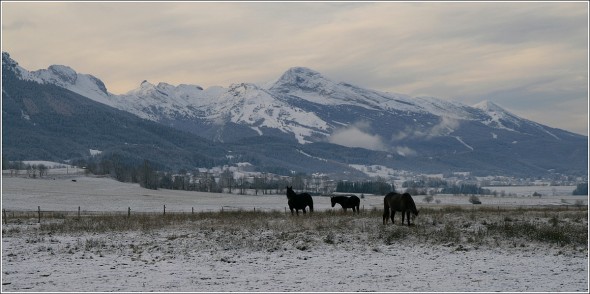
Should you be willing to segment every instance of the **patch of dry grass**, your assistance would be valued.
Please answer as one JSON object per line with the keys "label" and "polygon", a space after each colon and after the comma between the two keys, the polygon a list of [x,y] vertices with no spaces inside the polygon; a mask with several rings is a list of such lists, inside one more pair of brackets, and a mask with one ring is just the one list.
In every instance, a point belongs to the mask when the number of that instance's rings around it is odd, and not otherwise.
{"label": "patch of dry grass", "polygon": [[187,238],[197,238],[210,245],[221,244],[230,249],[248,248],[272,251],[294,248],[305,251],[317,246],[361,246],[365,248],[376,248],[380,244],[391,244],[401,242],[413,242],[444,245],[449,244],[459,244],[475,246],[502,246],[523,247],[532,242],[561,246],[569,245],[587,247],[588,231],[588,212],[586,207],[573,210],[560,208],[532,208],[514,209],[445,207],[441,209],[423,208],[411,227],[402,226],[400,213],[396,214],[396,224],[382,225],[382,211],[376,209],[364,211],[359,215],[347,214],[337,211],[321,211],[297,217],[280,211],[263,212],[239,211],[188,213],[137,213],[130,216],[118,214],[44,219],[40,225],[27,227],[27,221],[14,221],[2,227],[3,236],[8,237],[33,232],[38,235],[78,235],[109,232],[125,234],[131,232],[152,234],[156,232],[167,232],[165,238],[169,242],[177,242]]}

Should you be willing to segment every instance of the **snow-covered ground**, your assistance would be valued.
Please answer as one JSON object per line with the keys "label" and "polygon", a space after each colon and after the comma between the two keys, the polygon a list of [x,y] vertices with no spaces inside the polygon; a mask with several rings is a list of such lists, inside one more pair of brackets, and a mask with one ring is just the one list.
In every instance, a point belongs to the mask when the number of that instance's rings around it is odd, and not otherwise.
{"label": "snow-covered ground", "polygon": [[[278,232],[276,226],[265,224],[257,228],[239,229],[218,228],[206,221],[145,231],[54,233],[43,233],[33,219],[3,225],[2,252],[2,292],[78,292],[143,291],[185,292],[244,291],[249,292],[272,291],[286,292],[365,291],[400,292],[588,292],[588,250],[575,247],[523,242],[517,246],[475,246],[471,244],[431,244],[414,239],[387,243],[371,241],[365,234],[336,233],[329,242],[315,232],[306,230]],[[114,211],[161,211],[166,204],[166,211],[219,211],[223,207],[230,210],[284,210],[286,203],[285,195],[243,195],[144,189],[135,184],[120,183],[110,179],[80,176],[74,178],[36,179],[2,177],[2,208],[8,210],[36,210],[39,205],[44,210],[65,210]],[[587,197],[573,196],[519,197],[481,196],[482,205],[514,206],[559,205],[581,199],[587,204]],[[430,204],[423,202],[421,196],[414,197],[419,208],[430,206],[461,205],[472,207],[467,196],[436,195]],[[382,207],[382,196],[366,195],[360,204],[366,209]],[[331,210],[329,198],[317,196],[313,198],[316,210]],[[384,233],[405,232],[411,235],[414,228],[401,227],[397,224],[384,229]],[[381,226],[381,218],[371,219],[361,216],[356,221],[368,226]],[[288,223],[303,220],[286,215],[276,221]]]}
{"label": "snow-covered ground", "polygon": [[[81,175],[73,177],[34,179],[19,177],[4,177],[2,184],[2,207],[7,210],[37,210],[39,205],[42,210],[61,211],[77,211],[79,206],[82,211],[115,211],[126,212],[129,207],[132,211],[153,212],[162,211],[165,204],[167,211],[185,212],[198,211],[218,211],[222,209],[265,210],[284,210],[287,206],[285,195],[245,195],[169,190],[155,190],[143,189],[137,184],[123,183],[107,178],[88,177]],[[478,196],[483,205],[506,206],[567,205],[575,205],[577,201],[581,201],[583,205],[587,205],[588,197],[581,196],[561,195],[540,197],[520,196],[505,197],[497,196]],[[468,196],[440,195],[434,195],[432,203],[423,202],[424,196],[413,196],[418,206],[471,205]],[[361,208],[370,209],[374,207],[382,209],[383,195],[365,195],[361,202]],[[314,201],[314,209],[319,210],[332,209],[329,197],[315,196]],[[531,187],[527,188],[536,191],[540,189],[552,189],[552,187]],[[521,191],[528,189],[520,187]]]}

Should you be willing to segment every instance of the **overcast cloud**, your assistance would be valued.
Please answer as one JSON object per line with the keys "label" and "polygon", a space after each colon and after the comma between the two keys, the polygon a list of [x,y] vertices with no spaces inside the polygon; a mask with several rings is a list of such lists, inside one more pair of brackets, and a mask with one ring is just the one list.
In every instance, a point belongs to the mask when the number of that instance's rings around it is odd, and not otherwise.
{"label": "overcast cloud", "polygon": [[196,84],[206,87],[217,85],[226,87],[235,82],[264,82],[275,79],[290,67],[301,66],[312,68],[335,80],[348,82],[363,87],[418,96],[432,96],[472,105],[485,99],[492,101],[523,117],[551,126],[583,134],[588,134],[588,2],[540,2],[508,3],[504,2],[356,3],[202,3],[128,2],[124,3],[2,2],[2,50],[7,52],[25,68],[35,70],[54,64],[67,65],[82,73],[90,73],[103,80],[110,92],[121,94],[138,87],[141,81]]}
{"label": "overcast cloud", "polygon": [[332,135],[328,138],[328,142],[349,147],[357,147],[379,151],[388,151],[388,149],[379,135],[371,134],[371,128],[370,123],[363,121],[359,121],[351,125],[334,131]]}

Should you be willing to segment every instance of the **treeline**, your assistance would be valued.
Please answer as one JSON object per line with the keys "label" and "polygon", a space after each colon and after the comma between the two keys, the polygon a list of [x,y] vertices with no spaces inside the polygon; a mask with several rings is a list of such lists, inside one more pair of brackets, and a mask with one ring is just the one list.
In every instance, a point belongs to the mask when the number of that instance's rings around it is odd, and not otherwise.
{"label": "treeline", "polygon": [[157,171],[161,167],[148,160],[144,160],[122,156],[118,154],[105,154],[105,155],[76,160],[72,164],[84,168],[86,174],[103,175],[107,175],[121,182],[139,183],[141,187],[151,189],[158,189],[160,186],[160,177]]}
{"label": "treeline", "polygon": [[475,194],[484,195],[488,195],[492,194],[490,190],[488,189],[484,189],[475,184],[463,184],[459,185],[453,185],[449,187],[444,188],[443,187],[439,193],[444,194],[462,195]]}
{"label": "treeline", "polygon": [[432,194],[436,192],[429,188],[449,188],[449,183],[439,178],[429,178],[431,177],[423,179],[415,180],[409,180],[402,183],[402,188],[406,188],[406,192],[412,195],[423,195]]}
{"label": "treeline", "polygon": [[449,186],[448,182],[439,178],[427,178],[425,179],[415,180],[411,180],[403,182],[402,185],[403,188],[445,188],[449,187]]}
{"label": "treeline", "polygon": [[581,183],[583,184],[578,184],[576,188],[573,192],[572,194],[575,195],[588,195],[588,183]]}
{"label": "treeline", "polygon": [[5,161],[3,158],[2,165],[2,170],[9,170],[10,176],[14,176],[19,175],[21,171],[25,171],[28,177],[36,178],[37,177],[41,177],[46,176],[49,168],[43,164],[26,164],[21,161]]}
{"label": "treeline", "polygon": [[383,180],[378,180],[376,181],[338,181],[336,188],[336,192],[353,193],[363,193],[380,195],[384,195],[390,192],[396,191],[394,185],[387,183]]}
{"label": "treeline", "polygon": [[[412,195],[442,194],[465,195],[472,195],[476,194],[481,195],[488,195],[492,194],[491,190],[482,188],[475,184],[464,184],[458,185],[454,184],[450,184],[446,181],[439,178],[426,178],[424,179],[406,181],[402,183],[402,187],[407,189],[405,190]],[[435,188],[431,189],[428,188]]]}
{"label": "treeline", "polygon": [[233,172],[227,169],[216,175],[210,172],[190,171],[182,169],[177,172],[166,171],[163,167],[147,160],[139,160],[116,154],[112,154],[75,161],[75,165],[85,167],[86,174],[107,175],[121,182],[139,183],[141,187],[152,189],[165,189],[220,193],[225,192],[241,194],[245,194],[247,190],[253,190],[256,195],[260,194],[281,193],[288,184],[297,190],[303,190],[307,188],[305,184],[307,176],[301,173],[293,175],[289,179],[273,177],[269,174],[261,174],[248,181],[244,177],[236,179]]}

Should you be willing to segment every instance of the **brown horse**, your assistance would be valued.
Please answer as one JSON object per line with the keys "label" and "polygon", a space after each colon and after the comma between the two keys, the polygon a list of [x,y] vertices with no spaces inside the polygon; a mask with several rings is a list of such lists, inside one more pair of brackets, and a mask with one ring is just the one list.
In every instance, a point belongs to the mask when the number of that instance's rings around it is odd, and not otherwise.
{"label": "brown horse", "polygon": [[293,210],[295,209],[297,215],[299,215],[299,209],[303,209],[303,214],[306,214],[306,207],[309,206],[310,212],[313,212],[313,200],[310,194],[306,193],[297,194],[293,191],[292,187],[287,187],[286,195],[288,199],[288,205],[291,212],[293,215]]}
{"label": "brown horse", "polygon": [[410,212],[417,216],[419,212],[416,208],[416,206],[410,194],[408,193],[400,194],[395,192],[391,192],[384,196],[384,203],[383,224],[386,224],[390,215],[391,210],[391,215],[392,225],[394,222],[395,211],[400,211],[402,214],[402,226],[404,222],[404,216],[407,216],[407,223],[410,227]]}
{"label": "brown horse", "polygon": [[345,212],[346,212],[348,208],[352,208],[353,210],[353,215],[355,211],[358,215],[360,213],[359,208],[360,204],[360,200],[357,196],[353,195],[349,196],[332,196],[331,199],[331,206],[334,207],[336,203],[340,204]]}

